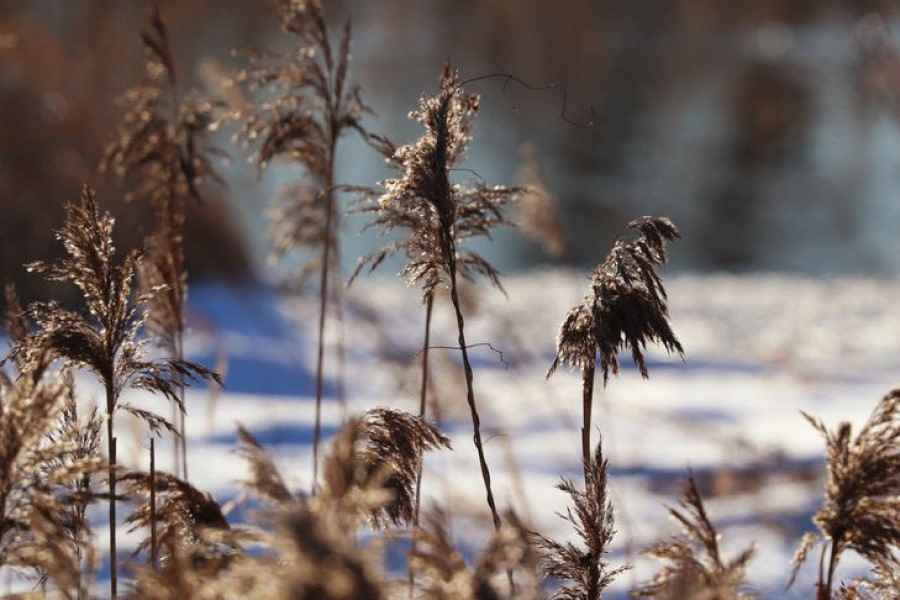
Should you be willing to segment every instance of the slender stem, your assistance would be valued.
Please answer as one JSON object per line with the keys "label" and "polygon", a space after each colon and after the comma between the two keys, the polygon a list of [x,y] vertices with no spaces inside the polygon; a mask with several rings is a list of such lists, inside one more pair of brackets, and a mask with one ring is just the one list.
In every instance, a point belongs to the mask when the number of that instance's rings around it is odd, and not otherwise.
{"label": "slender stem", "polygon": [[501,526],[501,521],[492,492],[490,471],[484,453],[480,428],[480,419],[474,395],[474,379],[473,370],[469,361],[464,330],[464,319],[459,300],[457,285],[455,251],[454,245],[450,242],[448,256],[451,300],[455,311],[458,328],[458,341],[462,356],[467,390],[467,400],[470,410],[473,428],[473,440],[477,451],[486,493],[486,500],[490,510],[495,529],[499,530]]}
{"label": "slender stem", "polygon": [[591,434],[592,406],[595,375],[595,365],[591,364],[583,368],[582,373],[583,403],[582,445],[582,456],[585,479],[587,482],[591,461],[591,455],[592,451],[590,438]]}
{"label": "slender stem", "polygon": [[336,143],[337,139],[335,134],[336,128],[333,123],[325,180],[324,200],[326,204],[326,218],[323,234],[323,244],[320,280],[320,305],[318,327],[318,337],[316,381],[315,424],[314,428],[312,494],[316,494],[318,483],[318,460],[321,431],[321,409],[323,390],[324,342],[329,277],[330,253],[332,242],[332,224],[334,219],[333,170]]}
{"label": "slender stem", "polygon": [[157,530],[156,507],[156,494],[155,441],[151,435],[150,442],[150,481],[149,485],[150,491],[150,518],[151,540],[151,568],[155,571],[158,567],[158,551]]}
{"label": "slender stem", "polygon": [[[340,408],[340,420],[342,424],[346,421],[348,413],[345,382],[346,364],[345,339],[345,328],[342,284],[333,285],[332,300],[338,327],[337,354],[336,385],[336,399]],[[337,270],[335,274],[337,282],[343,281],[343,275],[341,266],[340,247],[335,244],[333,261]],[[335,231],[339,231],[339,214],[335,213],[333,217]]]}
{"label": "slender stem", "polygon": [[824,586],[824,561],[828,546],[827,544],[823,544],[820,556],[818,568],[818,576],[816,586],[816,596],[817,600],[821,600],[823,596]]}
{"label": "slender stem", "polygon": [[[172,442],[174,450],[173,461],[173,473],[178,477],[181,473],[180,471],[182,463],[180,454],[181,452],[181,444],[179,439],[179,435],[177,431],[173,431],[172,434]],[[171,400],[171,421],[176,430],[178,430],[180,424],[179,419],[179,410],[176,402]]]}
{"label": "slender stem", "polygon": [[826,600],[831,598],[832,594],[833,577],[835,572],[838,560],[838,557],[836,553],[836,548],[837,542],[833,539],[830,545],[830,554],[827,578],[822,596]]}
{"label": "slender stem", "polygon": [[[429,379],[429,360],[428,356],[430,345],[430,333],[433,308],[434,294],[429,292],[426,301],[426,310],[425,327],[422,354],[422,373],[420,393],[420,403],[418,416],[424,420],[427,408],[427,394]],[[418,530],[419,524],[421,483],[423,470],[423,464],[421,460],[417,469],[415,496],[414,518],[413,520],[414,530]],[[410,565],[409,574],[409,597],[413,598],[415,579],[414,574]],[[413,535],[410,554],[414,553],[416,548],[416,539]]]}
{"label": "slender stem", "polygon": [[[185,387],[183,382],[179,379],[177,383],[179,399],[181,404],[177,407],[178,427],[180,434],[176,440],[180,446],[181,470],[181,476],[183,480],[188,481],[187,442],[186,426],[185,403]],[[179,324],[176,337],[176,359],[180,362],[184,360],[184,352],[183,348],[184,340],[184,329],[183,324]],[[183,315],[183,307],[179,312]]]}
{"label": "slender stem", "polygon": [[117,597],[117,571],[116,548],[116,446],[116,439],[113,435],[114,394],[111,382],[106,383],[108,415],[107,413],[107,425],[109,465],[108,476],[109,506],[110,564],[110,599],[115,600]]}

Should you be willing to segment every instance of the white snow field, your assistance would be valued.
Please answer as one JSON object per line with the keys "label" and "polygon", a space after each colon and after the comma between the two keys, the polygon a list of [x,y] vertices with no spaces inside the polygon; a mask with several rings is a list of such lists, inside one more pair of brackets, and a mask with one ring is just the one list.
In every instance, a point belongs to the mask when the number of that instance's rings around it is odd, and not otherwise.
{"label": "white snow field", "polygon": [[[805,598],[811,596],[816,560],[810,559],[793,588],[785,592],[793,552],[821,499],[824,443],[798,412],[804,409],[833,426],[843,419],[860,425],[900,375],[900,284],[863,278],[807,279],[788,276],[681,276],[667,278],[672,322],[685,348],[685,360],[650,349],[650,380],[643,380],[627,356],[622,356],[623,371],[604,388],[598,376],[594,425],[603,439],[618,530],[609,561],[636,567],[619,578],[610,597],[624,598],[629,588],[652,574],[656,565],[638,554],[651,542],[678,531],[665,509],[676,502],[689,468],[695,473],[729,557],[753,543],[758,551],[749,570],[749,583],[763,598]],[[574,534],[555,513],[566,509],[567,496],[554,488],[561,476],[580,479],[580,375],[562,369],[548,381],[544,377],[554,354],[556,331],[567,309],[588,291],[588,278],[570,272],[548,271],[506,277],[506,297],[479,284],[466,298],[468,340],[473,347],[476,392],[497,499],[501,507],[514,507],[535,529],[562,539]],[[237,422],[246,426],[272,452],[286,477],[299,490],[310,486],[314,389],[316,298],[282,299],[270,290],[198,285],[191,287],[189,356],[225,368],[226,388],[220,396],[202,388],[188,391],[189,478],[193,484],[212,493],[221,503],[238,498],[246,467],[234,453]],[[324,432],[332,435],[344,417],[379,405],[417,411],[420,349],[424,316],[419,292],[391,279],[360,279],[348,292],[342,327],[330,321]],[[432,414],[452,439],[454,450],[428,455],[424,479],[425,506],[441,502],[454,514],[453,532],[467,556],[474,556],[489,531],[457,350],[435,348],[432,352]],[[147,433],[124,417],[118,422],[120,459],[130,467],[147,468]],[[432,346],[457,346],[456,331],[445,297],[436,300]],[[105,506],[93,510],[97,548],[107,549]],[[849,555],[841,563],[839,575],[844,579],[865,572],[864,561]],[[100,398],[100,388],[85,376],[79,378],[79,393],[87,402]],[[121,530],[120,562],[144,533]],[[402,547],[389,550],[385,568],[402,574]],[[163,441],[156,462],[167,470],[173,462],[170,443]],[[166,415],[170,408],[153,397],[129,398]],[[229,515],[238,521],[252,517],[252,511],[240,506]],[[340,362],[334,348],[342,330],[346,354]],[[96,590],[102,595],[109,565],[105,561]],[[24,584],[4,574],[2,584],[19,590]]]}

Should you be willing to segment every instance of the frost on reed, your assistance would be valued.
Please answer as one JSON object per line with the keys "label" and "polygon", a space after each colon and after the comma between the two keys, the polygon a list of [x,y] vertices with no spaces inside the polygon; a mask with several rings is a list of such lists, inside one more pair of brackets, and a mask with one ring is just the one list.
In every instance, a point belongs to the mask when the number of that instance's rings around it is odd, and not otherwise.
{"label": "frost on reed", "polygon": [[556,590],[551,597],[560,600],[598,600],[615,578],[630,567],[611,567],[604,558],[615,534],[614,510],[607,489],[608,463],[602,453],[602,444],[598,443],[594,455],[584,467],[585,475],[585,489],[580,491],[572,480],[563,479],[557,488],[570,496],[572,505],[562,517],[571,525],[581,540],[581,546],[570,542],[561,543],[539,534],[535,535],[535,540],[541,555],[541,567],[544,576],[552,580],[560,580],[566,582]]}
{"label": "frost on reed", "polygon": [[583,401],[582,449],[584,465],[590,464],[590,435],[594,377],[598,353],[605,386],[611,373],[618,374],[618,353],[628,348],[643,377],[648,377],[644,354],[648,342],[659,342],[667,351],[683,355],[683,349],[669,323],[666,291],[657,269],[667,262],[666,243],[680,238],[679,231],[668,217],[648,217],[632,220],[626,227],[639,233],[634,240],[617,240],[606,258],[595,269],[591,278],[591,293],[568,312],[561,326],[557,342],[557,354],[546,376],[551,376],[561,364],[580,369],[582,373]]}
{"label": "frost on reed", "polygon": [[324,339],[331,272],[340,265],[338,238],[340,214],[335,174],[337,142],[345,132],[355,130],[366,136],[360,120],[367,109],[360,99],[359,89],[348,82],[351,34],[350,21],[345,24],[338,49],[333,47],[321,4],[318,0],[278,0],[283,30],[296,37],[299,47],[286,54],[269,53],[251,56],[251,65],[237,75],[236,82],[245,85],[259,97],[258,104],[237,108],[232,116],[242,123],[237,138],[257,148],[253,160],[261,171],[275,159],[285,159],[302,168],[307,176],[303,183],[286,188],[272,216],[272,232],[277,257],[299,251],[319,251],[318,260],[307,262],[297,277],[300,284],[315,268],[319,269],[319,311],[316,380],[316,410],[313,449],[313,491],[317,486],[324,368]]}
{"label": "frost on reed", "polygon": [[823,505],[812,519],[820,531],[806,534],[796,554],[792,582],[799,568],[816,545],[822,543],[817,582],[818,599],[831,598],[835,573],[841,557],[846,550],[852,550],[865,558],[883,574],[896,573],[900,564],[896,556],[900,540],[900,425],[900,389],[894,389],[882,398],[866,423],[854,439],[850,423],[841,423],[835,431],[829,431],[822,421],[805,413],[804,417],[825,438],[827,480]]}
{"label": "frost on reed", "polygon": [[[146,57],[144,80],[126,92],[120,101],[127,108],[114,140],[106,148],[101,165],[101,172],[111,171],[135,187],[126,197],[151,202],[157,212],[156,230],[146,239],[146,255],[139,272],[142,293],[149,294],[147,326],[168,355],[179,360],[184,359],[183,344],[187,295],[187,275],[183,240],[187,201],[201,199],[199,187],[206,182],[224,183],[213,164],[215,158],[224,154],[209,143],[208,134],[216,125],[222,107],[221,103],[193,95],[179,101],[174,60],[164,22],[155,6],[150,25],[141,34]],[[187,478],[187,459],[184,414],[173,402],[172,419],[180,433],[175,439],[175,470]],[[179,388],[179,399],[183,404],[184,390]]]}
{"label": "frost on reed", "polygon": [[[215,373],[187,361],[171,358],[155,360],[147,358],[138,335],[146,320],[146,306],[153,296],[143,295],[134,298],[133,288],[135,275],[141,264],[141,253],[132,251],[117,265],[112,235],[114,222],[110,214],[100,212],[93,190],[85,186],[78,201],[66,203],[66,220],[56,237],[63,245],[67,256],[54,264],[32,263],[27,269],[42,274],[49,280],[69,283],[78,287],[85,308],[83,312],[71,311],[54,302],[31,304],[27,314],[35,325],[35,330],[16,342],[11,354],[24,372],[38,369],[49,360],[62,359],[66,364],[89,369],[104,386],[106,397],[106,417],[109,466],[110,550],[112,556],[111,595],[116,596],[116,490],[116,442],[114,434],[114,415],[122,409],[143,421],[154,433],[164,429],[174,432],[175,428],[168,420],[156,414],[121,401],[121,393],[128,388],[141,389],[164,396],[184,410],[177,390],[194,379],[217,379]],[[150,293],[163,293],[157,287]]]}
{"label": "frost on reed", "polygon": [[679,508],[670,508],[669,512],[683,529],[683,535],[661,541],[648,548],[644,553],[666,563],[655,576],[632,592],[632,597],[671,600],[688,598],[695,600],[748,600],[753,597],[745,592],[745,570],[754,553],[752,545],[728,562],[722,555],[719,544],[720,536],[708,516],[694,478],[690,476]]}

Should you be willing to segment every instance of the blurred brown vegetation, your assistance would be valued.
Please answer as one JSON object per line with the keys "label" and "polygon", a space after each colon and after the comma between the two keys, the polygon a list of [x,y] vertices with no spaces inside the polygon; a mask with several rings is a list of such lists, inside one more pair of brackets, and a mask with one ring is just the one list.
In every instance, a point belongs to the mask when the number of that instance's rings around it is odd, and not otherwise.
{"label": "blurred brown vegetation", "polygon": [[[822,179],[810,158],[814,130],[828,89],[819,83],[827,74],[778,51],[783,40],[802,50],[806,33],[830,26],[852,38],[873,15],[888,21],[897,11],[887,0],[651,1],[626,2],[575,0],[565,3],[457,0],[452,2],[373,2],[338,0],[325,5],[334,23],[352,14],[357,32],[352,67],[378,117],[372,129],[393,132],[401,140],[413,134],[403,108],[433,84],[433,75],[447,58],[462,67],[463,77],[498,71],[513,73],[531,83],[561,82],[567,91],[566,116],[576,122],[594,121],[593,128],[574,127],[560,118],[561,98],[557,92],[535,92],[495,81],[475,84],[486,105],[482,129],[492,134],[470,157],[481,175],[509,181],[521,164],[517,147],[533,142],[548,188],[561,199],[563,224],[571,241],[563,258],[550,258],[536,245],[519,241],[507,246],[500,267],[556,260],[588,266],[628,218],[636,213],[668,212],[690,232],[680,262],[696,268],[798,268],[788,252],[798,241],[783,231],[767,234],[778,215],[814,210],[819,215],[807,235],[833,237],[837,248],[855,249],[867,233],[851,197],[860,191],[868,171],[859,156],[848,158],[847,175]],[[115,98],[140,79],[143,59],[138,33],[146,21],[152,2],[9,0],[0,5],[0,99],[5,128],[0,140],[0,264],[4,280],[16,281],[26,298],[42,294],[20,267],[23,257],[49,259],[55,251],[45,233],[60,225],[62,201],[75,197],[83,181],[91,183],[118,219],[122,246],[138,246],[151,221],[148,206],[124,207],[125,187],[97,173],[96,164],[121,112]],[[228,69],[231,49],[280,45],[273,8],[266,2],[166,0],[158,2],[169,27],[183,91],[209,83],[200,74],[210,63]],[[188,218],[187,246],[188,270],[196,277],[250,277],[262,236],[253,220],[272,194],[247,184],[206,191],[209,199]],[[852,125],[864,131],[878,111],[897,112],[898,63],[890,44],[859,46],[847,75]],[[705,89],[714,90],[712,113],[702,116],[717,128],[711,147],[682,148],[665,126],[694,118],[685,108]],[[339,179],[368,183],[379,176],[380,160],[358,148],[339,172]],[[216,141],[234,157],[228,179],[253,177],[240,150],[230,144],[227,131]],[[878,268],[877,260],[859,254],[849,268]],[[348,264],[371,248],[348,247]],[[761,40],[754,51],[747,51],[747,38]],[[862,155],[848,142],[847,153]]]}
{"label": "blurred brown vegetation", "polygon": [[[126,88],[140,80],[144,60],[138,33],[147,19],[150,3],[76,2],[4,2],[0,11],[0,93],[5,135],[0,136],[0,203],[3,215],[0,230],[0,268],[4,280],[15,282],[25,298],[45,295],[37,278],[27,275],[21,267],[26,257],[47,260],[59,253],[59,247],[48,233],[61,226],[64,201],[76,199],[83,181],[97,185],[99,196],[117,218],[118,244],[124,249],[140,246],[152,227],[152,209],[145,203],[125,203],[126,188],[109,176],[99,176],[97,166],[104,147],[112,138],[122,109],[117,101]],[[251,262],[240,231],[223,199],[228,190],[210,189],[203,205],[194,206],[186,233],[188,268],[198,277],[244,278],[252,274]],[[205,40],[220,24],[206,2],[178,2],[165,7],[179,34],[177,52],[188,73],[208,50]],[[240,33],[234,32],[221,42],[240,41]]]}

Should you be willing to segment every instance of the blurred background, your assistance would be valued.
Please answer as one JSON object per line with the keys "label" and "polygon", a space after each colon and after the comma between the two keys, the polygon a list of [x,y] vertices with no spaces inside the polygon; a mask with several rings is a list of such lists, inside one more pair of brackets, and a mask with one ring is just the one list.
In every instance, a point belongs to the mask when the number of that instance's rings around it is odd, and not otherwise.
{"label": "blurred background", "polygon": [[[564,3],[456,0],[448,2],[329,0],[325,8],[333,25],[352,15],[354,25],[353,76],[376,114],[367,124],[403,143],[419,134],[407,114],[422,93],[434,89],[442,64],[450,59],[466,77],[505,71],[535,85],[558,83],[558,88],[534,92],[498,79],[474,84],[484,106],[466,164],[492,183],[517,183],[527,155],[539,166],[545,185],[559,200],[567,243],[562,256],[550,257],[540,247],[508,232],[484,249],[505,272],[524,270],[547,262],[584,268],[597,262],[627,219],[646,213],[668,214],[681,226],[686,238],[675,250],[675,270],[786,271],[813,274],[895,274],[900,266],[896,228],[900,215],[896,186],[900,156],[896,118],[900,85],[893,3],[874,0],[674,0],[670,2],[574,0]],[[4,280],[16,280],[26,297],[41,293],[19,267],[23,261],[49,257],[58,247],[46,233],[61,224],[61,202],[75,196],[84,180],[98,186],[102,201],[118,215],[123,246],[139,245],[150,220],[147,206],[122,209],[123,186],[97,172],[98,159],[123,111],[115,99],[142,77],[143,55],[138,33],[148,20],[150,2],[5,0],[0,7],[0,99],[5,125],[0,140],[0,266]],[[211,191],[189,222],[187,257],[193,278],[272,278],[263,210],[287,181],[301,174],[279,167],[259,178],[225,131],[217,142],[233,156],[226,168],[227,188]],[[290,46],[272,7],[263,2],[179,0],[159,3],[169,29],[182,89],[210,90],[212,78],[239,65],[231,49]],[[338,180],[371,185],[386,176],[380,159],[350,136],[342,146]],[[358,233],[361,223],[350,218],[343,225],[345,270],[375,245],[375,239]]]}

